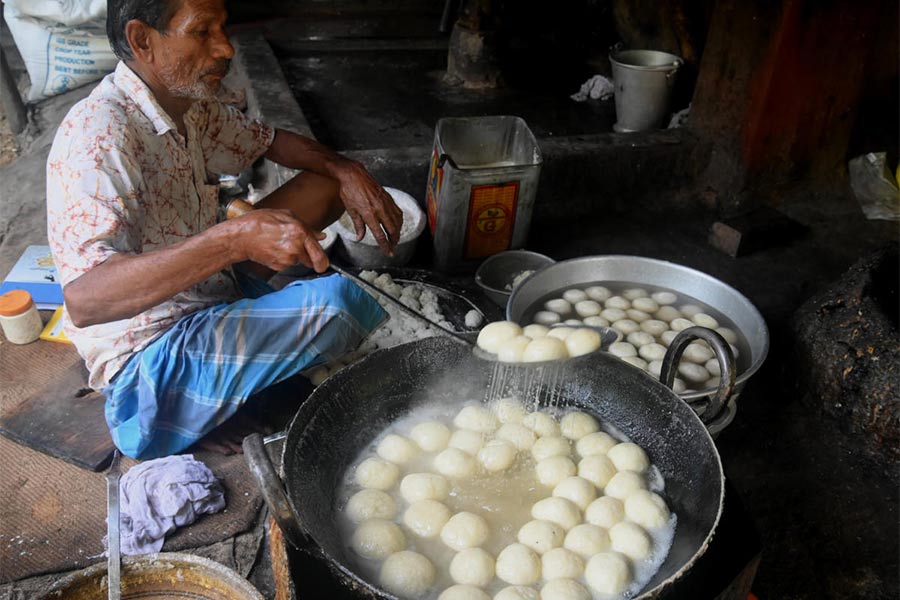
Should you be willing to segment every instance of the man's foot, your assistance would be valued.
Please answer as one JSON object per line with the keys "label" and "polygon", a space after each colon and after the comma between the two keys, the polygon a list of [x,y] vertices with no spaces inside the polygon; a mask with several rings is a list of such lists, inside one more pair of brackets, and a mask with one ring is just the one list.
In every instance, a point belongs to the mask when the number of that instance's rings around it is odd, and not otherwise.
{"label": "man's foot", "polygon": [[196,442],[195,447],[201,449],[227,455],[243,452],[242,442],[245,437],[256,432],[266,434],[271,433],[271,427],[244,412],[240,412]]}

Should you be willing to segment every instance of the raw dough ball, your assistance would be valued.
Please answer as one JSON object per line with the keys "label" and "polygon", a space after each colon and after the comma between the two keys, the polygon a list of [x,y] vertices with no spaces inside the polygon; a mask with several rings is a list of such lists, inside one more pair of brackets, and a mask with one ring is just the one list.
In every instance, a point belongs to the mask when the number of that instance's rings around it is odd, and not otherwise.
{"label": "raw dough ball", "polygon": [[579,302],[587,300],[588,296],[583,290],[573,288],[566,290],[563,294],[563,298],[570,303],[574,305]]}
{"label": "raw dough ball", "polygon": [[313,369],[309,374],[309,378],[312,385],[316,387],[320,385],[329,377],[330,373],[328,368],[324,366],[320,366]]}
{"label": "raw dough ball", "polygon": [[541,412],[534,412],[527,415],[523,418],[522,424],[531,429],[539,436],[543,437],[548,436],[559,436],[559,426],[555,419],[549,414]]}
{"label": "raw dough ball", "polygon": [[425,538],[433,538],[440,534],[442,529],[452,515],[450,509],[440,502],[433,500],[421,500],[410,504],[403,516],[403,523],[416,535]]}
{"label": "raw dough ball", "polygon": [[655,313],[659,308],[659,303],[651,298],[649,297],[643,297],[639,298],[632,299],[632,308],[648,313]]}
{"label": "raw dough ball", "polygon": [[429,421],[418,424],[410,430],[410,438],[421,448],[427,452],[436,452],[446,447],[451,435],[450,429],[445,425],[437,421]]}
{"label": "raw dough ball", "polygon": [[436,576],[436,571],[432,563],[424,556],[418,553],[410,551],[401,551],[389,556],[382,565],[380,573],[380,583],[387,591],[404,598],[421,598],[433,584]]}
{"label": "raw dough ball", "polygon": [[481,329],[477,338],[477,345],[485,351],[493,353],[497,353],[502,343],[517,336],[522,335],[522,328],[517,324],[510,321],[496,321],[488,324]]}
{"label": "raw dough ball", "polygon": [[699,306],[692,304],[685,304],[680,307],[680,310],[686,318],[691,319],[697,314],[702,313],[703,309]]}
{"label": "raw dough ball", "polygon": [[598,302],[604,302],[612,296],[612,295],[609,289],[603,286],[590,286],[585,291],[589,298]]}
{"label": "raw dough ball", "polygon": [[538,311],[534,316],[535,324],[546,325],[551,325],[557,323],[561,321],[560,315],[554,312],[550,311]]}
{"label": "raw dough ball", "polygon": [[731,329],[727,327],[719,327],[715,329],[729,344],[736,344],[738,340],[737,334]]}
{"label": "raw dough ball", "polygon": [[602,310],[599,316],[603,318],[612,323],[626,318],[627,316],[624,309],[614,308],[609,308],[609,307]]}
{"label": "raw dough ball", "polygon": [[611,448],[619,443],[616,439],[604,432],[599,431],[590,434],[578,440],[576,444],[576,450],[581,457],[597,455],[605,455]]}
{"label": "raw dough ball", "polygon": [[491,433],[497,428],[497,420],[495,416],[488,408],[478,405],[468,405],[461,409],[454,419],[454,424],[461,429],[465,429],[482,433]]}
{"label": "raw dough ball", "polygon": [[528,412],[522,403],[512,398],[501,398],[494,402],[491,407],[498,419],[502,423],[521,423]]}
{"label": "raw dough ball", "polygon": [[696,325],[713,329],[717,328],[719,325],[718,321],[713,317],[705,313],[700,312],[692,316],[691,319]]}
{"label": "raw dough ball", "polygon": [[667,347],[669,347],[679,332],[672,330],[668,330],[659,335],[661,343]]}
{"label": "raw dough ball", "polygon": [[591,600],[591,594],[586,588],[576,581],[572,579],[555,579],[545,583],[541,590],[541,600]]}
{"label": "raw dough ball", "polygon": [[572,460],[566,456],[552,456],[552,457],[541,460],[536,464],[536,470],[538,481],[545,486],[554,486],[564,479],[577,473],[576,467]]}
{"label": "raw dough ball", "polygon": [[465,314],[464,321],[465,325],[470,329],[473,329],[481,325],[483,319],[483,315],[477,310],[474,309],[469,311]]}
{"label": "raw dough ball", "polygon": [[480,516],[470,512],[460,512],[451,517],[442,529],[440,535],[443,542],[451,548],[457,551],[480,546],[487,540],[490,532],[487,522]]}
{"label": "raw dough ball", "polygon": [[559,547],[548,551],[542,555],[542,569],[544,580],[550,580],[562,578],[577,579],[584,575],[584,570],[585,566],[584,561],[579,555],[565,548]]}
{"label": "raw dough ball", "polygon": [[646,529],[655,529],[664,526],[669,520],[669,511],[664,500],[658,495],[647,490],[637,490],[626,498],[624,503],[625,513],[630,520]]}
{"label": "raw dough ball", "polygon": [[531,338],[521,335],[501,343],[497,353],[497,358],[500,362],[511,363],[518,363],[522,362],[522,357],[525,349],[531,341]]}
{"label": "raw dough ball", "polygon": [[628,318],[638,324],[651,319],[651,315],[643,311],[633,308],[626,310],[626,314]]}
{"label": "raw dough ball", "polygon": [[571,303],[564,299],[563,298],[548,300],[544,305],[545,309],[561,315],[565,315],[571,312],[572,308]]}
{"label": "raw dough ball", "polygon": [[495,567],[494,558],[487,552],[481,548],[466,548],[455,555],[451,561],[449,571],[452,578],[456,583],[482,587],[487,585],[494,579]]}
{"label": "raw dough ball", "polygon": [[622,471],[615,474],[609,481],[604,488],[605,495],[624,501],[629,495],[639,489],[646,489],[646,484],[643,478],[638,474],[632,471]]}
{"label": "raw dough ball", "polygon": [[651,319],[645,321],[640,324],[641,330],[653,336],[658,337],[668,330],[668,324],[664,321],[656,319]]}
{"label": "raw dough ball", "polygon": [[605,301],[604,306],[607,308],[611,308],[624,310],[631,307],[630,301],[625,298],[621,296],[613,296]]}
{"label": "raw dough ball", "polygon": [[628,356],[620,358],[622,361],[637,367],[642,370],[646,371],[648,368],[648,363],[643,359],[639,357],[635,356]]}
{"label": "raw dough ball", "polygon": [[616,469],[613,462],[606,455],[592,455],[584,458],[578,463],[578,475],[587,480],[600,489],[604,489],[608,483],[616,474]]}
{"label": "raw dough ball", "polygon": [[581,522],[581,513],[577,506],[572,502],[564,498],[554,497],[550,497],[537,502],[532,506],[531,515],[536,519],[548,521],[555,523],[563,527],[567,531]]}
{"label": "raw dough ball", "polygon": [[610,545],[610,538],[607,532],[604,528],[591,524],[583,523],[572,528],[566,535],[564,542],[564,547],[586,559],[594,555],[609,549]]}
{"label": "raw dough ball", "polygon": [[676,318],[671,321],[670,324],[671,329],[677,332],[679,332],[696,325],[688,319],[684,318]]}
{"label": "raw dough ball", "polygon": [[591,316],[583,318],[583,324],[594,327],[607,327],[611,324],[608,320],[598,315],[596,316]]}
{"label": "raw dough ball", "polygon": [[444,590],[437,599],[440,600],[491,600],[489,595],[479,588],[472,585],[454,585]]}
{"label": "raw dough ball", "polygon": [[607,456],[613,463],[618,471],[633,471],[639,473],[644,472],[649,466],[650,462],[644,450],[638,445],[631,442],[625,442],[616,445],[607,452]]}
{"label": "raw dough ball", "polygon": [[589,523],[608,529],[625,518],[624,504],[621,500],[608,496],[602,496],[590,504],[585,511],[585,520]]}
{"label": "raw dough ball", "polygon": [[537,461],[542,461],[551,457],[558,456],[570,456],[571,449],[569,440],[560,436],[549,436],[542,437],[535,441],[531,449],[532,454]]}
{"label": "raw dough ball", "polygon": [[446,478],[440,475],[429,473],[414,473],[405,476],[402,480],[400,486],[401,495],[407,502],[412,503],[422,500],[443,500],[448,497],[450,489],[450,485]]}
{"label": "raw dough ball", "polygon": [[538,362],[564,359],[568,357],[568,354],[565,343],[557,338],[549,337],[539,338],[529,343],[524,352],[522,358],[523,362]]}
{"label": "raw dough ball", "polygon": [[517,452],[516,447],[508,441],[504,440],[490,440],[478,453],[478,459],[486,470],[493,472],[503,471],[509,468],[515,460]]}
{"label": "raw dough ball", "polygon": [[371,457],[366,459],[356,467],[355,474],[355,480],[361,487],[379,490],[387,490],[392,488],[396,483],[399,478],[400,472],[399,468],[393,463],[375,457]]}
{"label": "raw dough ball", "polygon": [[359,523],[371,519],[392,519],[397,515],[398,509],[395,500],[389,495],[382,491],[374,489],[363,489],[353,495],[349,500],[346,506],[346,513],[352,522]]}
{"label": "raw dough ball", "polygon": [[609,536],[611,543],[612,549],[623,554],[636,561],[643,560],[650,554],[652,543],[648,535],[640,526],[628,521],[623,521],[613,526],[609,531]]}
{"label": "raw dough ball", "polygon": [[653,342],[640,347],[638,351],[639,356],[647,361],[662,360],[666,354],[667,348],[661,344]]}
{"label": "raw dough ball", "polygon": [[378,445],[376,451],[381,458],[396,464],[402,465],[407,463],[414,459],[420,454],[420,450],[414,442],[396,434],[389,434]]}
{"label": "raw dough ball", "polygon": [[393,522],[383,519],[370,519],[360,524],[351,537],[351,544],[353,549],[357,554],[366,558],[381,560],[396,552],[406,549],[407,543],[406,538],[399,526]]}
{"label": "raw dough ball", "polygon": [[612,327],[621,333],[625,336],[629,334],[640,330],[640,325],[633,320],[629,319],[623,319],[613,322]]}
{"label": "raw dough ball", "polygon": [[637,355],[637,350],[633,345],[627,342],[615,342],[609,346],[608,351],[611,354],[618,357],[635,356]]}
{"label": "raw dough ball", "polygon": [[566,534],[562,527],[555,523],[549,521],[539,520],[532,520],[521,527],[518,532],[517,537],[519,543],[527,546],[539,554],[542,554],[552,549],[562,546]]}
{"label": "raw dough ball", "polygon": [[549,328],[544,325],[536,323],[528,325],[523,328],[523,334],[528,337],[534,339],[541,337],[545,337],[549,331]]}
{"label": "raw dough ball", "polygon": [[496,575],[505,582],[516,585],[532,585],[541,579],[541,559],[534,551],[522,544],[514,543],[503,549],[498,556],[496,562]]}
{"label": "raw dough ball", "polygon": [[591,300],[584,300],[575,304],[574,309],[581,318],[599,315],[602,310],[602,306],[597,301]]}
{"label": "raw dough ball", "polygon": [[682,317],[681,312],[677,308],[670,306],[661,306],[659,310],[655,314],[656,318],[665,322],[670,323],[674,320]]}
{"label": "raw dough ball", "polygon": [[694,363],[702,365],[712,358],[715,355],[706,342],[691,342],[685,349],[682,355],[682,360],[687,360]]}
{"label": "raw dough ball", "polygon": [[599,333],[591,329],[583,328],[573,332],[565,341],[569,356],[573,357],[588,354],[600,348],[601,344],[601,337]]}
{"label": "raw dough ball", "polygon": [[599,431],[599,424],[593,416],[583,412],[570,412],[561,418],[560,425],[562,435],[573,440],[578,440],[589,434]]}
{"label": "raw dough ball", "polygon": [[639,349],[641,347],[655,342],[654,336],[644,331],[630,332],[626,337],[626,341]]}
{"label": "raw dough ball", "polygon": [[688,362],[683,362],[678,364],[678,373],[688,382],[696,384],[701,384],[708,380],[710,377],[709,373],[703,366]]}
{"label": "raw dough ball", "polygon": [[714,357],[705,362],[704,366],[710,374],[715,377],[721,377],[721,368],[718,361],[718,358]]}
{"label": "raw dough ball", "polygon": [[573,502],[582,510],[586,509],[589,504],[597,497],[597,493],[592,483],[580,477],[575,476],[571,476],[559,482],[554,488],[552,494],[553,496],[567,499]]}
{"label": "raw dough ball", "polygon": [[[550,337],[564,341],[576,330],[571,327],[560,326],[550,328],[550,329],[547,335]],[[577,323],[580,325],[581,323]]]}
{"label": "raw dough ball", "polygon": [[585,577],[588,584],[593,590],[601,594],[613,596],[621,594],[630,585],[632,578],[628,561],[622,556],[614,552],[604,552],[594,556],[588,561],[585,571]]}
{"label": "raw dough ball", "polygon": [[483,434],[478,432],[466,429],[461,429],[454,432],[450,438],[448,445],[449,448],[457,448],[473,456],[477,455],[483,444]]}
{"label": "raw dough ball", "polygon": [[435,457],[433,464],[436,470],[440,473],[448,477],[457,478],[462,478],[470,476],[474,471],[476,466],[474,458],[467,453],[457,448],[447,448]]}
{"label": "raw dough ball", "polygon": [[498,430],[495,435],[499,439],[508,441],[512,444],[519,450],[530,450],[535,442],[535,433],[530,429],[523,425],[515,423],[504,423]]}
{"label": "raw dough ball", "polygon": [[495,595],[493,600],[540,600],[538,591],[530,587],[522,586],[507,586]]}

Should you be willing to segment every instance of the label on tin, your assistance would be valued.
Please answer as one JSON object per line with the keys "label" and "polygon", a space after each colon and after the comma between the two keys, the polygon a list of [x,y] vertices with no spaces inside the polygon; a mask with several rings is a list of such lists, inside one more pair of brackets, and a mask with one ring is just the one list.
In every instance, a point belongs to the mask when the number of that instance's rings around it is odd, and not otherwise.
{"label": "label on tin", "polygon": [[438,165],[438,155],[436,147],[433,152],[430,169],[427,189],[426,206],[430,231],[434,236],[437,223],[437,201],[442,183],[443,177],[443,168]]}
{"label": "label on tin", "polygon": [[464,255],[466,259],[482,258],[508,249],[510,245],[514,226],[519,190],[519,181],[477,186],[471,188]]}

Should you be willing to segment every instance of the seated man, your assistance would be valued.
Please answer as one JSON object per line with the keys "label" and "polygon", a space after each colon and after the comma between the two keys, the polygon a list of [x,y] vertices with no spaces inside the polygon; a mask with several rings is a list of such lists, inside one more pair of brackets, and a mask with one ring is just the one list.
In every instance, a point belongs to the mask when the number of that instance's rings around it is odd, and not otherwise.
{"label": "seated man", "polygon": [[[152,458],[182,451],[233,415],[248,397],[308,367],[333,359],[356,346],[386,316],[378,304],[359,288],[339,275],[294,283],[277,292],[241,294],[247,276],[231,267],[242,262],[268,274],[302,262],[322,273],[329,263],[319,243],[322,229],[347,210],[361,238],[367,224],[386,253],[392,252],[402,226],[402,212],[363,167],[309,139],[253,120],[214,99],[234,52],[223,29],[226,18],[223,0],[109,0],[108,35],[120,62],[86,99],[73,107],[59,128],[47,163],[48,236],[64,289],[68,334],[90,370],[89,384],[106,396],[106,419],[115,443],[129,457]],[[261,156],[304,172],[268,196],[245,216],[217,223],[218,201],[217,175],[240,173]]]}

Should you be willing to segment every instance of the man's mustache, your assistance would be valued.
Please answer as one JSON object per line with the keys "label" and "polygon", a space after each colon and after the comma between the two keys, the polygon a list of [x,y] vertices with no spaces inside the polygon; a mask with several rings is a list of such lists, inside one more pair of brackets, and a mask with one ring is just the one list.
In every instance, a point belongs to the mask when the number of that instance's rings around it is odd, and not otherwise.
{"label": "man's mustache", "polygon": [[224,59],[217,62],[214,67],[204,72],[203,75],[216,75],[222,77],[226,76],[230,68],[231,60],[229,59]]}

